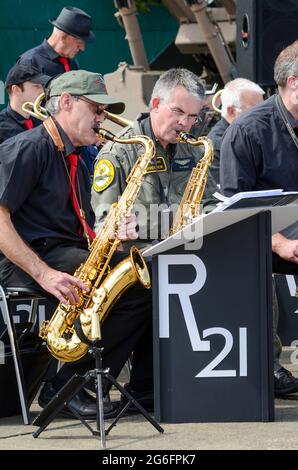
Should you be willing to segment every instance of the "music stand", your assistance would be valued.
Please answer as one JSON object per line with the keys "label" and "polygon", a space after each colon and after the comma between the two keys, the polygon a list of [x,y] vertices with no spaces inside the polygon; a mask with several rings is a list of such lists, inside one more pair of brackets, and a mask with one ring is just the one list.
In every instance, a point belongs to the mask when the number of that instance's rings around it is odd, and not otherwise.
{"label": "music stand", "polygon": [[[75,328],[79,336],[85,343],[89,345],[88,353],[93,355],[95,359],[95,369],[87,372],[84,376],[76,374],[61,388],[39,415],[32,424],[40,427],[37,431],[33,433],[33,437],[37,438],[55,418],[62,410],[66,406],[83,425],[91,432],[93,436],[100,436],[102,449],[106,449],[106,441],[105,437],[117,423],[124,414],[128,407],[133,404],[139,411],[161,434],[165,431],[136,400],[109,373],[109,369],[102,369],[102,354],[103,348],[98,347],[100,337],[99,333],[97,339],[90,341],[82,332],[79,317],[75,322]],[[78,413],[71,405],[70,402],[77,393],[84,388],[91,378],[95,380],[96,400],[96,430],[93,429]],[[118,390],[128,401],[121,410],[106,431],[105,429],[104,420],[103,401],[102,382],[103,376],[107,382],[115,386]],[[97,331],[99,332],[99,324]]]}

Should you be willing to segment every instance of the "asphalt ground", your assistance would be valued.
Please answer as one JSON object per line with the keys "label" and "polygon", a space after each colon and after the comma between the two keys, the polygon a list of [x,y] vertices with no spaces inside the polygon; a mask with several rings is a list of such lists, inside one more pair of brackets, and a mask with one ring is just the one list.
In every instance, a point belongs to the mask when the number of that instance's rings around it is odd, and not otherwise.
{"label": "asphalt ground", "polygon": [[[298,450],[298,393],[292,395],[290,399],[275,399],[275,422],[209,423],[189,423],[175,424],[161,423],[165,433],[161,434],[141,415],[137,414],[122,417],[106,438],[106,448],[111,451],[132,451],[141,450],[145,451],[172,450],[176,452],[182,450]],[[32,434],[37,428],[31,425],[24,426],[21,415],[0,419],[0,450],[101,450],[101,439],[93,436],[77,419],[56,419],[35,439]],[[283,353],[282,359],[283,365],[289,369],[298,377],[298,364],[291,364],[290,359],[292,350],[288,347]],[[30,410],[33,418],[39,414],[40,408],[35,400]],[[113,420],[104,420],[106,430]],[[117,393],[115,390],[112,394],[112,399],[117,399]],[[97,422],[90,422],[94,429]]]}

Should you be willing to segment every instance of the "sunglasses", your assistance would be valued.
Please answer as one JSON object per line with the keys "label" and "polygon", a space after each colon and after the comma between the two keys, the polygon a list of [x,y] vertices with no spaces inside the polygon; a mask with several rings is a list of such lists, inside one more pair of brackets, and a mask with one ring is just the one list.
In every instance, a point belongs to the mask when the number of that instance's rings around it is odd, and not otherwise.
{"label": "sunglasses", "polygon": [[103,106],[98,105],[95,103],[91,101],[90,101],[85,98],[81,96],[74,95],[75,99],[78,100],[83,101],[97,107],[96,108],[95,113],[99,116],[100,116],[105,113],[105,108],[101,107]]}

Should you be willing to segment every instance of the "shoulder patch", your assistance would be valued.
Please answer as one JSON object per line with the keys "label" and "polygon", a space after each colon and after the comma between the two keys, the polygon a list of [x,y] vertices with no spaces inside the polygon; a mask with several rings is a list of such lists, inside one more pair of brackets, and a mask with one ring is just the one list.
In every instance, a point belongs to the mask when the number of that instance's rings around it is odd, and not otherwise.
{"label": "shoulder patch", "polygon": [[112,182],[114,180],[115,174],[115,170],[113,165],[109,160],[104,159],[100,160],[99,160],[94,169],[93,187],[96,192],[100,192],[107,188]]}

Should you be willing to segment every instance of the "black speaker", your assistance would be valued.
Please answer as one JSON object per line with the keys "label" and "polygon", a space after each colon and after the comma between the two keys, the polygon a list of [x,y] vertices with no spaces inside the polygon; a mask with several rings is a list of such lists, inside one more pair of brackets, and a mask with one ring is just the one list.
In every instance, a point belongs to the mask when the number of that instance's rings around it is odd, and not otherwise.
{"label": "black speaker", "polygon": [[275,86],[273,69],[275,61],[281,50],[293,42],[298,38],[298,0],[237,0],[237,37],[236,41],[237,65],[237,76],[247,78],[256,82],[263,86]]}

